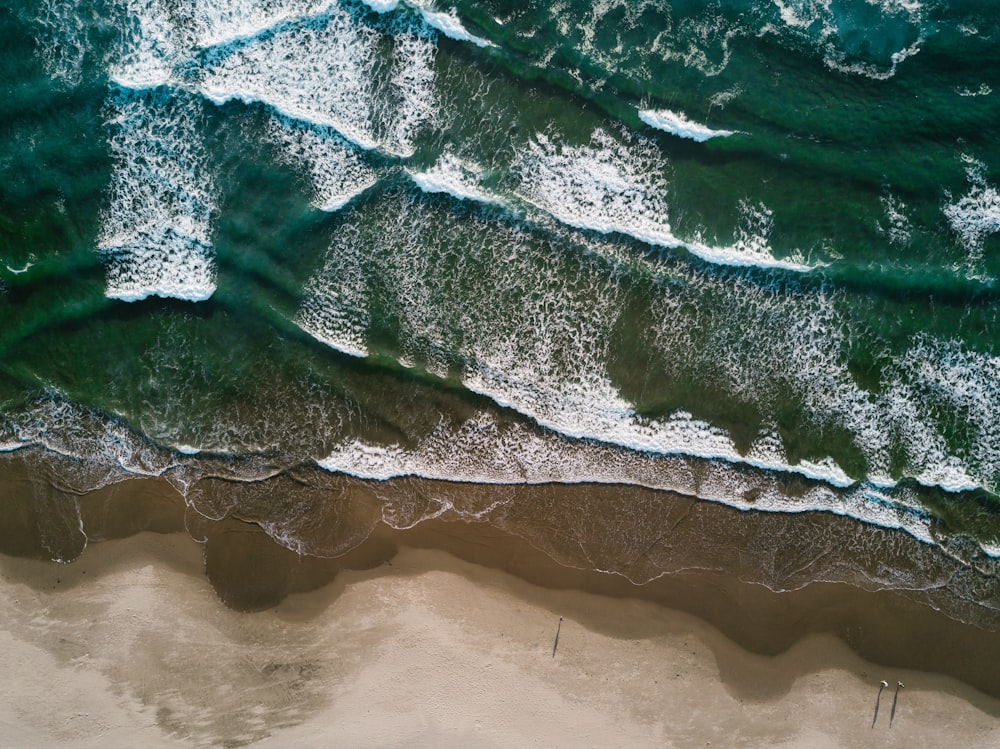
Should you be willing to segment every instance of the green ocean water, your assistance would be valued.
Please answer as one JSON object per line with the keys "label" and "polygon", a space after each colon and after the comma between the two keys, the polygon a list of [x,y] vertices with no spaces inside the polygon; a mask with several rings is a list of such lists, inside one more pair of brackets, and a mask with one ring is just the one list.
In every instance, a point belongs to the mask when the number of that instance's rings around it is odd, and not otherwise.
{"label": "green ocean water", "polygon": [[[181,490],[208,474],[253,481],[305,465],[374,482],[409,476],[493,486],[585,482],[667,490],[761,512],[828,511],[908,535],[980,565],[989,588],[1000,549],[1000,360],[997,309],[1000,268],[1000,8],[951,0],[678,2],[410,3],[125,0],[99,3],[11,2],[0,13],[0,447],[9,452],[38,448],[77,461],[69,486],[81,492],[130,475],[178,475]],[[279,540],[308,554],[311,542],[287,532]],[[607,507],[609,527],[630,510]],[[289,517],[262,518],[287,529]]]}

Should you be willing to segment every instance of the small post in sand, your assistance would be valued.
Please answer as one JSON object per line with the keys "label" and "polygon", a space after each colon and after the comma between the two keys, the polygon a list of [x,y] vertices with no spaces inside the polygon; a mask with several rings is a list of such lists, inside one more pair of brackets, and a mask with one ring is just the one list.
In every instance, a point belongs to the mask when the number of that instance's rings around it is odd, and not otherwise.
{"label": "small post in sand", "polygon": [[883,679],[880,683],[880,687],[877,698],[875,708],[874,715],[871,727],[873,729],[877,720],[879,710],[881,693],[889,684]]}
{"label": "small post in sand", "polygon": [[905,686],[901,681],[897,681],[897,686],[894,697],[890,715],[890,729],[892,726],[892,724],[896,710],[899,690]]}
{"label": "small post in sand", "polygon": [[553,659],[556,653],[556,650],[558,646],[559,637],[561,629],[561,624],[563,620],[563,617],[560,617],[558,626],[557,627],[557,632],[555,638],[552,654]]}

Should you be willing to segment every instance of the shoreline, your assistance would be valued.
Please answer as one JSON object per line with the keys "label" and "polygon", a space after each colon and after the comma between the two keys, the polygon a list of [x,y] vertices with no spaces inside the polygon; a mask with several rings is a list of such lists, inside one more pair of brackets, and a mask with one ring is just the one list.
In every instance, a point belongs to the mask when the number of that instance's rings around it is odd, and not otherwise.
{"label": "shoreline", "polygon": [[[597,595],[621,602],[639,601],[697,617],[745,650],[763,656],[780,655],[810,636],[833,636],[863,658],[888,668],[912,669],[954,677],[978,691],[986,699],[1000,697],[1000,674],[991,666],[1000,661],[1000,632],[962,623],[932,608],[923,591],[867,590],[847,583],[817,581],[777,593],[753,578],[760,570],[739,560],[745,535],[768,539],[782,523],[791,523],[805,537],[881,539],[885,531],[861,528],[837,516],[753,516],[722,506],[677,499],[662,507],[636,507],[633,516],[648,510],[657,522],[668,520],[676,569],[640,586],[619,575],[586,570],[571,550],[593,563],[602,552],[615,560],[632,551],[635,536],[586,535],[579,524],[589,522],[586,501],[606,503],[616,496],[605,487],[589,488],[560,486],[518,489],[526,498],[503,518],[471,523],[447,514],[400,531],[372,519],[366,489],[350,483],[336,502],[323,495],[321,507],[307,506],[302,514],[327,541],[344,527],[351,533],[347,552],[335,558],[299,555],[274,541],[262,528],[261,507],[284,503],[290,482],[261,485],[208,484],[198,499],[200,510],[213,506],[221,520],[213,521],[194,511],[165,479],[131,479],[79,497],[53,489],[29,461],[23,461],[19,469],[0,472],[0,489],[7,498],[6,512],[0,515],[0,552],[18,557],[52,558],[53,552],[81,554],[78,562],[52,567],[72,571],[98,547],[123,543],[146,531],[199,540],[200,570],[223,602],[234,610],[251,611],[273,608],[295,594],[319,595],[345,575],[367,570],[391,570],[392,560],[403,551],[443,553],[463,563],[509,575],[546,591]],[[457,503],[459,490],[412,481],[394,488],[418,505],[432,497]],[[494,487],[461,487],[462,500],[474,505],[488,500]],[[714,534],[712,546],[698,547],[699,536],[685,535],[684,527],[707,528]],[[548,522],[558,533],[532,536],[531,531]],[[253,492],[254,502],[229,496],[236,490]],[[891,549],[898,557],[909,558],[909,547]],[[792,551],[792,564],[801,553],[813,550],[808,545]],[[591,627],[600,631],[606,624],[594,620]],[[542,507],[542,515],[523,515]]]}
{"label": "shoreline", "polygon": [[[807,634],[778,656],[750,653],[699,617],[642,600],[540,586],[435,549],[403,545],[389,562],[366,570],[344,570],[320,589],[292,594],[275,607],[254,614],[225,608],[204,578],[201,546],[182,534],[144,534],[93,545],[72,565],[0,557],[0,590],[18,605],[0,613],[0,634],[10,670],[0,711],[0,741],[12,744],[85,748],[210,746],[311,747],[323,742],[360,747],[469,745],[632,746],[862,747],[876,740],[890,747],[934,747],[951,743],[986,749],[1000,737],[1000,702],[948,676],[871,664],[830,634]],[[878,681],[904,682],[895,707],[892,687],[878,697]]]}

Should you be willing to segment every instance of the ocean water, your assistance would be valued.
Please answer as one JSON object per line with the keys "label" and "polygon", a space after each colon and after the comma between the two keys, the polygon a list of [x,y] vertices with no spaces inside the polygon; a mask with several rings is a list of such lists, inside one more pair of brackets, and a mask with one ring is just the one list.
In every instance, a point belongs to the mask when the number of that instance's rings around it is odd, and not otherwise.
{"label": "ocean water", "polygon": [[[10,0],[0,13],[0,449],[49,461],[52,482],[73,496],[137,475],[165,476],[198,514],[216,518],[237,509],[302,554],[342,554],[381,521],[403,528],[435,516],[508,525],[548,549],[553,523],[571,524],[575,484],[604,551],[568,561],[648,580],[671,569],[635,559],[646,538],[669,535],[669,510],[657,514],[658,490],[738,508],[757,525],[750,554],[763,559],[794,539],[802,513],[838,514],[854,523],[859,547],[813,576],[915,590],[949,589],[950,614],[984,621],[1000,612],[1000,286],[1000,8],[962,0],[564,0],[559,2],[278,0]],[[532,511],[518,487],[560,486],[551,514]],[[800,542],[795,555],[826,557],[836,549]],[[759,571],[746,576],[777,588],[794,583]],[[630,567],[605,552],[625,544]],[[367,498],[351,505],[345,480]]]}

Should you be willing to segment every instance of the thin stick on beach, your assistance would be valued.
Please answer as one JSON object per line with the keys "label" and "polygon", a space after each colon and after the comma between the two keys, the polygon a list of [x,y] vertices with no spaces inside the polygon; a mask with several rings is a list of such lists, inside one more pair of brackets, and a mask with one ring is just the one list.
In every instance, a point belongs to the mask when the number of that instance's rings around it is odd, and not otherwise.
{"label": "thin stick on beach", "polygon": [[871,727],[873,729],[877,720],[879,709],[880,703],[880,699],[882,692],[889,684],[884,680],[880,681],[880,686],[877,698],[876,703],[873,720]]}
{"label": "thin stick on beach", "polygon": [[560,617],[558,626],[557,627],[557,631],[553,647],[552,655],[553,659],[555,657],[557,646],[558,648],[559,637],[561,629],[561,624],[563,620],[563,617]]}
{"label": "thin stick on beach", "polygon": [[890,729],[892,726],[892,724],[896,710],[898,698],[899,690],[905,686],[901,681],[897,681],[897,687],[895,692],[892,706],[890,716]]}

